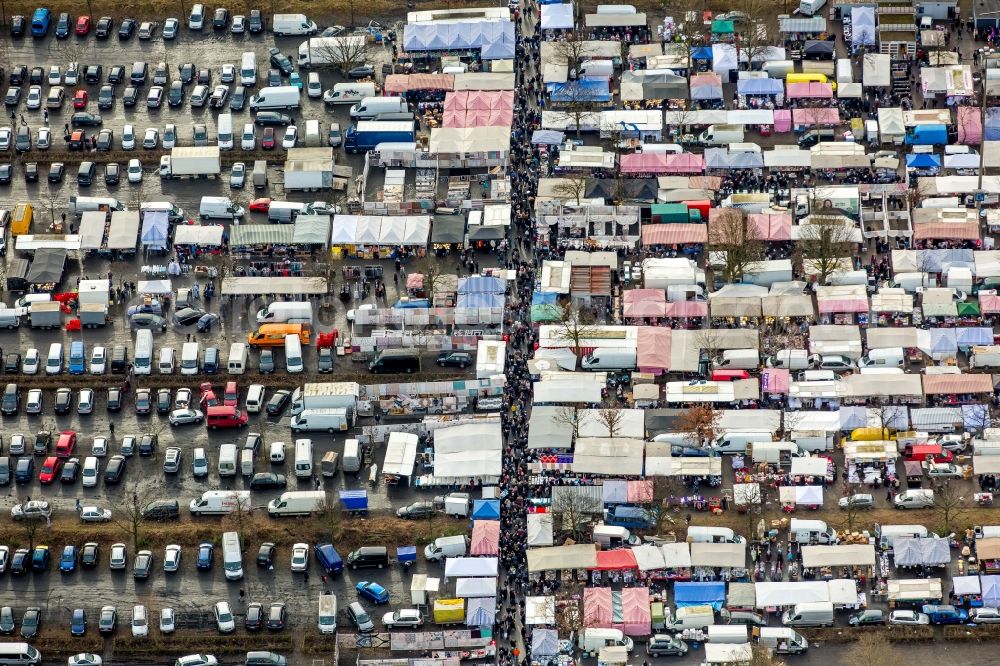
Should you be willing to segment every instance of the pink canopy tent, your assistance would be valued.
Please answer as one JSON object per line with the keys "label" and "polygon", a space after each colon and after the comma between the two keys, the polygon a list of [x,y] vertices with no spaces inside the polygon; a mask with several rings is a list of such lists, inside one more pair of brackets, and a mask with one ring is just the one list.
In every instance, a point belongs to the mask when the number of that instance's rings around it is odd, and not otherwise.
{"label": "pink canopy tent", "polygon": [[659,375],[669,370],[671,351],[672,329],[663,327],[642,326],[637,329],[637,366],[641,372]]}
{"label": "pink canopy tent", "polygon": [[623,623],[622,630],[625,635],[634,636],[647,636],[651,634],[651,618],[650,597],[648,588],[642,587],[638,588],[624,588],[621,594]]}
{"label": "pink canopy tent", "polygon": [[695,301],[678,301],[676,302],[668,302],[666,310],[665,317],[678,319],[685,318],[708,317],[708,303]]}
{"label": "pink canopy tent", "polygon": [[624,306],[623,310],[625,318],[663,317],[666,309],[665,293],[661,290],[655,289],[632,289],[624,292]]}
{"label": "pink canopy tent", "polygon": [[705,169],[705,162],[703,156],[690,153],[676,153],[674,154],[665,154],[666,160],[666,173],[675,173],[698,174],[703,173]]}
{"label": "pink canopy tent", "polygon": [[648,153],[637,153],[621,155],[620,160],[620,168],[623,173],[664,173],[666,168],[666,153],[650,152]]}
{"label": "pink canopy tent", "polygon": [[406,278],[406,289],[421,289],[424,284],[424,275],[421,273],[409,273]]}
{"label": "pink canopy tent", "polygon": [[476,556],[485,555],[498,555],[498,547],[500,531],[500,522],[491,520],[475,520],[471,538],[471,554]]}
{"label": "pink canopy tent", "polygon": [[792,116],[794,125],[799,126],[834,125],[840,124],[840,114],[837,108],[797,108],[792,110]]}
{"label": "pink canopy tent", "polygon": [[612,592],[610,588],[591,588],[584,588],[584,610],[583,625],[587,628],[612,628],[613,611]]}
{"label": "pink canopy tent", "polygon": [[786,368],[765,368],[761,374],[761,389],[763,393],[778,394],[787,394],[790,387],[790,371]]}
{"label": "pink canopy tent", "polygon": [[983,314],[994,313],[1000,313],[1000,296],[994,295],[980,294],[979,297],[980,309]]}
{"label": "pink canopy tent", "polygon": [[[766,241],[791,241],[792,215],[788,213],[771,214],[763,213],[758,214],[751,214],[747,217],[749,222],[757,231],[760,239]],[[710,216],[710,225],[712,221],[712,217]]]}
{"label": "pink canopy tent", "polygon": [[653,487],[653,482],[650,478],[649,480],[631,480],[627,481],[627,499],[628,503],[652,503],[654,498]]}
{"label": "pink canopy tent", "polygon": [[818,308],[820,313],[867,313],[869,310],[869,304],[867,298],[861,297],[856,298],[842,298],[818,299]]}
{"label": "pink canopy tent", "polygon": [[940,239],[979,240],[980,236],[978,225],[975,221],[967,223],[923,223],[914,225],[913,236],[914,240]]}
{"label": "pink canopy tent", "polygon": [[778,133],[786,133],[792,131],[791,111],[786,109],[779,109],[774,111],[774,131]]}
{"label": "pink canopy tent", "polygon": [[644,225],[641,229],[642,243],[647,246],[652,245],[664,245],[698,243],[707,243],[708,229],[707,224],[669,223],[667,224],[654,224]]}
{"label": "pink canopy tent", "polygon": [[596,553],[597,559],[597,563],[594,569],[603,571],[612,570],[637,569],[638,567],[635,557],[631,549],[619,549],[615,550],[599,551]]}
{"label": "pink canopy tent", "polygon": [[791,83],[787,85],[787,97],[790,99],[799,98],[828,99],[833,97],[832,87],[830,83],[809,82],[805,83]]}
{"label": "pink canopy tent", "polygon": [[442,90],[451,91],[454,87],[454,75],[448,74],[391,74],[386,77],[384,87],[384,94],[395,94],[404,93],[411,90]]}
{"label": "pink canopy tent", "polygon": [[981,115],[980,109],[975,106],[958,106],[957,111],[958,139],[959,143],[967,145],[978,145],[982,142],[983,134]]}
{"label": "pink canopy tent", "polygon": [[514,96],[513,91],[457,91],[446,94],[443,118],[444,127],[460,127],[509,126],[513,124],[513,108]]}

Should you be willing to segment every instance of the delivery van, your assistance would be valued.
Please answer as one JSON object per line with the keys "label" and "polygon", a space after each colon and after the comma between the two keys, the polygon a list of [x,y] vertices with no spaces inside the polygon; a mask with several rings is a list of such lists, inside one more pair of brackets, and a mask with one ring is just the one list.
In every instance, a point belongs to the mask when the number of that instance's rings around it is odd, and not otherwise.
{"label": "delivery van", "polygon": [[860,358],[858,362],[859,368],[903,368],[905,361],[905,353],[903,347],[895,347],[893,348],[882,348],[869,350],[868,354]]}
{"label": "delivery van", "polygon": [[219,454],[218,471],[220,477],[236,476],[237,456],[237,448],[235,444],[224,444],[220,446]]}
{"label": "delivery van", "polygon": [[33,214],[33,206],[29,203],[22,202],[15,205],[12,217],[11,228],[11,236],[17,236],[30,233],[30,231]]}
{"label": "delivery van", "polygon": [[919,288],[928,288],[937,286],[937,281],[931,274],[923,272],[899,272],[894,275],[894,280],[888,285],[893,288],[902,288],[906,293],[915,294]]}
{"label": "delivery van", "polygon": [[731,528],[708,526],[689,526],[687,530],[687,543],[742,543],[746,540],[741,536],[737,535]]}
{"label": "delivery van", "polygon": [[264,406],[265,388],[262,384],[252,384],[248,389],[247,396],[245,402],[246,411],[249,413],[259,413]]}
{"label": "delivery van", "polygon": [[807,350],[801,349],[783,349],[768,358],[766,362],[767,367],[778,368],[785,368],[791,371],[803,370],[810,367],[809,354]]}
{"label": "delivery van", "polygon": [[257,94],[251,97],[248,105],[252,113],[264,110],[278,111],[294,109],[300,106],[301,95],[299,87],[292,85],[263,87]]}
{"label": "delivery van", "polygon": [[178,223],[186,219],[185,211],[181,208],[170,202],[162,201],[154,201],[150,202],[143,202],[140,206],[140,213],[143,215],[150,212],[163,212],[167,213],[168,221],[172,223]]}
{"label": "delivery van", "polygon": [[200,343],[196,342],[185,342],[182,347],[182,353],[180,371],[182,375],[194,375],[198,374],[200,367]]}
{"label": "delivery van", "polygon": [[49,375],[57,375],[63,373],[64,357],[63,345],[60,343],[51,343],[49,349],[46,360],[45,373]]}
{"label": "delivery van", "polygon": [[672,631],[681,631],[685,629],[703,629],[715,623],[714,608],[710,605],[697,605],[677,608],[674,613],[669,615],[666,619],[666,628]]}
{"label": "delivery van", "polygon": [[414,349],[386,349],[379,353],[377,357],[369,364],[369,371],[376,374],[409,374],[420,371],[421,363],[419,352]]}
{"label": "delivery van", "polygon": [[382,96],[374,97],[366,97],[356,104],[352,106],[349,113],[351,118],[358,120],[371,120],[382,114],[389,113],[404,113],[409,111],[406,100],[401,97]]}
{"label": "delivery van", "polygon": [[311,478],[313,471],[313,449],[311,440],[303,438],[295,440],[295,457],[294,466],[296,478]]}
{"label": "delivery van", "polygon": [[755,442],[770,442],[773,438],[773,433],[769,431],[753,431],[741,432],[733,431],[721,434],[714,440],[713,445],[714,450],[720,453],[727,454],[745,453],[748,444]]}
{"label": "delivery van", "polygon": [[232,118],[231,113],[223,113],[218,115],[217,120],[217,143],[220,150],[231,150],[234,146],[234,136]]}
{"label": "delivery van", "polygon": [[222,540],[223,562],[226,580],[239,580],[243,578],[242,555],[242,549],[239,534],[234,531],[228,531],[223,533]]}
{"label": "delivery van", "polygon": [[888,428],[883,429],[870,427],[865,427],[852,430],[850,434],[850,441],[882,441],[895,440],[895,436],[891,435]]}
{"label": "delivery van", "polygon": [[[190,512],[194,515],[224,515],[234,512],[239,508],[250,510],[251,496],[250,491],[223,490],[211,490],[204,492],[201,496],[191,500],[189,507]],[[234,476],[234,474],[227,474],[227,476]]]}
{"label": "delivery van", "polygon": [[632,535],[628,529],[621,526],[601,524],[594,526],[592,533],[592,541],[605,549],[620,547],[627,545],[632,546],[642,543],[637,535]]}
{"label": "delivery van", "polygon": [[448,557],[464,557],[467,555],[469,542],[465,535],[448,536],[439,537],[425,547],[424,552],[425,558],[429,561],[439,562]]}
{"label": "delivery van", "polygon": [[268,217],[268,222],[278,224],[293,224],[297,216],[304,213],[308,205],[300,202],[282,201],[272,201],[269,205],[267,213]]}
{"label": "delivery van", "polygon": [[201,219],[222,219],[232,221],[243,217],[244,213],[243,207],[233,203],[231,199],[227,197],[215,196],[202,196],[200,201],[199,210],[199,215]]}
{"label": "delivery van", "polygon": [[934,491],[931,489],[908,489],[894,496],[893,500],[893,504],[896,509],[913,509],[932,508],[934,505]]}
{"label": "delivery van", "polygon": [[241,342],[236,342],[231,344],[227,364],[227,368],[228,374],[235,375],[239,375],[244,374],[248,365],[248,349],[246,344]]}
{"label": "delivery van", "polygon": [[252,87],[256,85],[257,72],[256,63],[256,54],[252,51],[246,51],[241,55],[240,76],[240,84],[247,87]]}
{"label": "delivery van", "polygon": [[158,369],[159,374],[172,374],[174,370],[175,360],[175,353],[173,347],[162,347],[159,352]]}
{"label": "delivery van", "polygon": [[309,515],[317,511],[322,510],[326,502],[326,491],[318,491],[290,491],[282,493],[280,497],[268,503],[267,511],[271,516],[287,515],[285,516]]}
{"label": "delivery van", "polygon": [[263,324],[254,332],[248,333],[247,340],[250,347],[281,347],[285,345],[286,335],[297,335],[302,345],[308,345],[311,337],[311,325],[298,323],[296,324]]}
{"label": "delivery van", "polygon": [[86,371],[86,362],[85,345],[83,341],[75,340],[71,342],[69,362],[69,373],[76,375],[84,374]]}
{"label": "delivery van", "polygon": [[776,61],[770,61],[763,63],[762,70],[767,73],[768,77],[776,79],[784,79],[790,73],[794,72],[794,61],[790,60],[780,60]]}
{"label": "delivery van", "polygon": [[258,324],[277,323],[313,323],[313,311],[311,303],[303,301],[277,301],[271,303],[257,312],[256,319]]}
{"label": "delivery van", "polygon": [[302,346],[298,336],[294,334],[285,334],[285,359],[287,372],[293,374],[302,373],[304,369]]}
{"label": "delivery van", "polygon": [[136,330],[136,336],[134,360],[133,372],[137,375],[149,375],[152,371],[153,341],[151,331],[146,329]]}
{"label": "delivery van", "polygon": [[234,406],[228,405],[214,405],[207,408],[206,422],[209,429],[226,428],[237,428],[245,426],[248,420],[247,414]]}
{"label": "delivery van", "polygon": [[324,102],[331,104],[354,104],[360,102],[366,98],[375,97],[376,93],[376,84],[373,82],[345,82],[343,83],[336,83],[331,91],[324,95]]}
{"label": "delivery van", "polygon": [[806,602],[797,604],[782,613],[782,624],[789,627],[825,627],[834,625],[834,610],[833,603],[828,601]]}
{"label": "delivery van", "polygon": [[336,619],[337,613],[337,597],[331,593],[324,592],[319,595],[318,614],[318,622],[317,627],[321,634],[331,634],[336,633],[337,623]]}
{"label": "delivery van", "polygon": [[635,645],[630,637],[625,636],[621,630],[612,628],[604,628],[588,627],[579,633],[578,644],[581,651],[587,655],[597,655],[603,647],[625,647],[628,652],[632,651]]}
{"label": "delivery van", "polygon": [[275,36],[292,36],[313,35],[317,34],[319,30],[317,25],[314,21],[310,20],[303,14],[274,14],[272,20],[272,30]]}
{"label": "delivery van", "polygon": [[758,351],[754,349],[732,349],[723,351],[713,362],[712,367],[722,369],[736,369],[755,370],[759,368],[760,362],[760,355]]}
{"label": "delivery van", "polygon": [[829,527],[825,521],[819,520],[807,520],[792,518],[790,523],[789,532],[790,537],[794,535],[794,541],[800,544],[809,544],[813,543],[824,544],[836,544],[837,532]]}
{"label": "delivery van", "polygon": [[121,211],[126,210],[125,206],[116,199],[111,197],[103,197],[69,196],[68,210],[77,217],[81,217],[83,213],[89,211]]}
{"label": "delivery van", "polygon": [[251,477],[254,473],[254,454],[253,449],[241,449],[240,454],[240,469],[242,477]]}
{"label": "delivery van", "polygon": [[611,370],[634,370],[636,367],[637,349],[624,349],[597,347],[582,359],[581,366],[584,370],[606,371]]}
{"label": "delivery van", "polygon": [[806,652],[810,646],[807,639],[789,627],[760,627],[757,634],[759,644],[778,654],[800,654]]}
{"label": "delivery van", "polygon": [[325,431],[331,433],[348,430],[350,426],[349,417],[346,408],[324,408],[320,409],[307,409],[292,417],[291,422],[292,433],[309,432],[318,432]]}
{"label": "delivery van", "polygon": [[876,544],[879,548],[891,550],[893,548],[896,538],[902,537],[907,538],[927,538],[930,536],[936,536],[928,530],[927,526],[914,524],[898,524],[886,525],[876,524],[875,529]]}

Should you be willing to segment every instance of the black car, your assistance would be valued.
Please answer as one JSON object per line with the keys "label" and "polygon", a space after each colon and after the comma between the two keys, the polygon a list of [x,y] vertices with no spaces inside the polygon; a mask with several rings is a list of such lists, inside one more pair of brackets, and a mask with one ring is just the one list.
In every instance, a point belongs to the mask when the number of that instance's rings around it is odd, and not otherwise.
{"label": "black car", "polygon": [[103,122],[102,118],[99,114],[95,114],[86,112],[75,112],[71,118],[71,123],[73,127],[95,126],[101,126]]}
{"label": "black car", "polygon": [[150,456],[154,455],[158,442],[158,436],[153,433],[148,433],[141,436],[138,447],[138,452],[140,456]]}
{"label": "black car", "polygon": [[17,385],[12,383],[6,386],[3,394],[2,401],[0,401],[0,412],[6,415],[14,415],[18,413],[20,400],[20,391]]}
{"label": "black car", "polygon": [[58,15],[55,30],[55,36],[59,39],[65,39],[71,34],[72,28],[72,21],[70,16],[67,12],[63,12]]}
{"label": "black car", "polygon": [[254,9],[250,11],[248,25],[250,33],[255,34],[264,31],[264,25],[261,10]]}
{"label": "black car", "polygon": [[98,109],[112,109],[114,105],[115,95],[114,86],[107,84],[98,89],[97,102]]}
{"label": "black car", "polygon": [[289,57],[281,52],[279,48],[275,47],[269,48],[269,61],[271,65],[281,71],[286,76],[290,75],[294,69],[291,61]]}
{"label": "black car", "polygon": [[142,517],[148,520],[168,520],[179,519],[180,515],[179,502],[173,498],[166,500],[158,500],[151,502],[143,508]]}
{"label": "black car", "polygon": [[244,109],[246,102],[246,88],[242,85],[236,85],[232,94],[229,105],[231,111],[241,111]]}
{"label": "black car", "polygon": [[217,8],[214,13],[213,22],[213,26],[214,30],[225,30],[229,21],[229,13],[227,8]]}
{"label": "black car", "polygon": [[139,98],[139,92],[137,87],[129,85],[123,92],[122,99],[125,107],[133,107],[136,105]]}
{"label": "black car", "polygon": [[105,469],[104,479],[106,484],[116,484],[120,482],[125,470],[126,462],[126,458],[121,455],[115,455],[110,458]]}
{"label": "black car", "polygon": [[110,412],[116,412],[120,410],[122,406],[122,392],[120,388],[112,387],[107,390],[107,410]]}
{"label": "black car", "polygon": [[23,84],[28,74],[28,67],[23,64],[18,64],[11,68],[9,83],[13,86],[19,86]]}
{"label": "black car", "polygon": [[26,548],[17,548],[12,557],[10,570],[11,574],[26,574],[30,566],[30,551]]}
{"label": "black car", "polygon": [[251,490],[265,490],[285,488],[287,484],[285,475],[267,472],[255,473],[252,478],[249,486]]}
{"label": "black car", "polygon": [[183,104],[184,100],[184,91],[183,82],[179,80],[172,81],[168,90],[167,97],[168,106],[173,107]]}
{"label": "black car", "polygon": [[71,458],[64,463],[60,476],[60,482],[64,484],[70,484],[75,483],[80,471],[81,466],[78,458]]}
{"label": "black car", "polygon": [[266,626],[267,629],[272,631],[284,629],[287,617],[286,606],[283,602],[275,602],[270,605]]}
{"label": "black car", "polygon": [[274,392],[268,401],[265,408],[268,415],[280,415],[284,410],[290,400],[291,391],[281,389]]}
{"label": "black car", "polygon": [[210,86],[212,81],[212,76],[210,68],[202,68],[197,71],[196,79],[195,81],[196,85],[203,85]]}
{"label": "black car", "polygon": [[81,556],[81,566],[87,568],[96,567],[99,561],[99,544],[94,542],[89,542],[84,545]]}
{"label": "black car", "polygon": [[40,628],[41,620],[41,609],[37,607],[29,607],[25,612],[22,619],[21,630],[21,637],[27,639],[33,638],[37,635]]}
{"label": "black car", "polygon": [[27,21],[25,17],[21,15],[16,15],[11,17],[10,35],[14,38],[20,38],[24,36],[26,31]]}
{"label": "black car", "polygon": [[20,369],[22,360],[20,352],[11,352],[6,355],[4,361],[4,374],[18,374]]}
{"label": "black car", "polygon": [[103,66],[99,64],[95,65],[89,65],[85,68],[84,81],[89,84],[100,84],[103,78]]}
{"label": "black car", "polygon": [[444,367],[448,366],[453,367],[465,368],[472,364],[472,357],[470,353],[466,352],[443,352],[438,355],[436,362],[438,366]]}
{"label": "black car", "polygon": [[96,163],[89,161],[85,161],[80,164],[78,168],[77,179],[77,184],[80,186],[88,186],[92,185],[96,177]]}
{"label": "black car", "polygon": [[413,519],[424,518],[435,514],[435,510],[433,502],[429,501],[418,501],[398,509],[396,513],[397,517],[407,519]]}
{"label": "black car", "polygon": [[51,163],[48,174],[48,182],[53,183],[61,183],[65,173],[65,166],[63,162]]}
{"label": "black car", "polygon": [[361,65],[351,68],[348,72],[348,77],[354,79],[362,79],[372,77],[375,75],[375,66],[368,64]]}
{"label": "black car", "polygon": [[179,71],[180,81],[184,84],[188,84],[193,81],[196,73],[196,66],[192,63],[186,63],[179,65]]}
{"label": "black car", "polygon": [[147,415],[151,413],[152,409],[152,397],[150,389],[142,388],[136,390],[134,407],[136,415]]}
{"label": "black car", "polygon": [[104,180],[107,186],[118,185],[120,181],[120,165],[117,163],[109,163],[105,165]]}
{"label": "black car", "polygon": [[122,83],[126,77],[125,65],[113,65],[109,72],[108,83],[115,85]]}
{"label": "black car", "polygon": [[35,162],[26,162],[24,166],[25,181],[29,183],[37,183],[39,179],[39,173],[38,164]]}
{"label": "black car", "polygon": [[15,629],[15,621],[12,607],[8,606],[3,606],[0,610],[0,634],[5,635],[10,635],[14,633]]}
{"label": "black car", "polygon": [[101,17],[98,21],[95,27],[95,36],[100,39],[108,38],[112,32],[114,23],[112,17]]}
{"label": "black car", "polygon": [[279,86],[282,84],[281,72],[277,69],[271,68],[268,70],[267,81],[267,85],[272,87]]}
{"label": "black car", "polygon": [[275,543],[265,542],[260,547],[256,559],[257,566],[269,568],[273,565],[276,551]]}
{"label": "black car", "polygon": [[127,18],[122,20],[118,32],[118,36],[120,40],[130,40],[137,28],[137,22],[135,19]]}
{"label": "black car", "polygon": [[247,605],[245,620],[245,629],[249,631],[254,631],[262,629],[264,625],[264,612],[263,605],[258,602],[253,602]]}
{"label": "black car", "polygon": [[319,349],[318,354],[317,367],[318,373],[332,373],[334,369],[333,350],[327,346]]}
{"label": "black car", "polygon": [[26,458],[18,458],[15,469],[15,482],[21,484],[31,482],[34,476],[34,462],[33,458],[28,457]]}
{"label": "black car", "polygon": [[156,408],[158,414],[164,414],[169,413],[172,409],[172,397],[170,389],[166,388],[162,388],[157,391]]}
{"label": "black car", "polygon": [[33,455],[38,456],[44,456],[48,455],[51,446],[52,438],[52,433],[47,430],[41,430],[36,433],[33,448]]}
{"label": "black car", "polygon": [[255,124],[259,126],[286,126],[291,124],[292,120],[290,116],[278,112],[270,111],[260,111],[255,118]]}
{"label": "black car", "polygon": [[37,66],[32,68],[29,74],[29,85],[41,85],[45,78],[45,71],[41,66]]}
{"label": "black car", "polygon": [[172,320],[173,326],[180,327],[195,325],[198,321],[205,313],[204,311],[197,308],[186,307],[178,311],[173,315]]}
{"label": "black car", "polygon": [[10,184],[12,180],[13,172],[13,168],[11,164],[7,163],[2,163],[4,164],[0,164],[0,184]]}

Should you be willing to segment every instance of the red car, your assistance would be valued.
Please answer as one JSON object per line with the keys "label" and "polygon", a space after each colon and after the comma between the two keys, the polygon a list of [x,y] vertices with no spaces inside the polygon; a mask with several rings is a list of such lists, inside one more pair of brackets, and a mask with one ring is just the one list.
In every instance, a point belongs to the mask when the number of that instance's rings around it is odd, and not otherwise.
{"label": "red car", "polygon": [[62,460],[54,456],[50,456],[45,459],[39,475],[39,481],[43,484],[51,484],[59,475],[62,465]]}
{"label": "red car", "polygon": [[934,463],[941,464],[946,464],[954,462],[954,452],[943,450],[940,444],[916,444],[905,446],[903,453],[904,460],[910,462],[925,462],[929,457]]}
{"label": "red car", "polygon": [[238,406],[238,402],[239,390],[235,381],[231,381],[226,384],[224,391],[223,406]]}
{"label": "red car", "polygon": [[72,430],[66,430],[61,432],[57,441],[55,452],[57,457],[62,458],[69,458],[73,453],[77,440],[77,433]]}
{"label": "red car", "polygon": [[76,36],[86,36],[89,32],[91,28],[91,20],[89,16],[81,16],[76,20],[75,31]]}
{"label": "red car", "polygon": [[264,197],[266,198],[259,198],[252,201],[249,205],[249,210],[252,212],[260,212],[267,213],[272,199]]}
{"label": "red car", "polygon": [[261,145],[263,149],[274,149],[276,144],[274,128],[272,127],[265,127],[263,135]]}
{"label": "red car", "polygon": [[205,382],[200,385],[201,395],[199,400],[199,404],[202,409],[206,411],[208,407],[219,405],[220,403],[210,383],[209,382]]}
{"label": "red car", "polygon": [[73,99],[73,109],[85,109],[88,103],[88,94],[86,90],[79,89],[75,91]]}

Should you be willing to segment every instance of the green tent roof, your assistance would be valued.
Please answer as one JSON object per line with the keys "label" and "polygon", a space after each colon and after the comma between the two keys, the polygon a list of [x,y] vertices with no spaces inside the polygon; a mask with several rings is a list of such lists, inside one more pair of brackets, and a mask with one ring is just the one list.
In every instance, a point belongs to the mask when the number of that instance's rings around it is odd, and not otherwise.
{"label": "green tent roof", "polygon": [[980,315],[980,307],[978,303],[974,302],[965,302],[957,304],[957,312],[958,316],[976,316]]}
{"label": "green tent roof", "polygon": [[734,32],[734,22],[731,20],[713,20],[712,25],[712,32],[716,34],[730,34]]}

